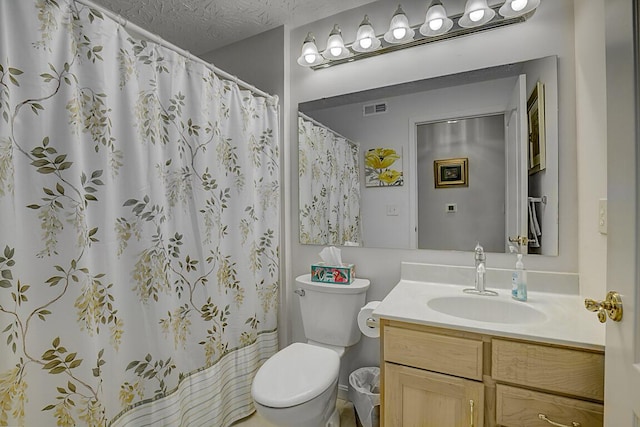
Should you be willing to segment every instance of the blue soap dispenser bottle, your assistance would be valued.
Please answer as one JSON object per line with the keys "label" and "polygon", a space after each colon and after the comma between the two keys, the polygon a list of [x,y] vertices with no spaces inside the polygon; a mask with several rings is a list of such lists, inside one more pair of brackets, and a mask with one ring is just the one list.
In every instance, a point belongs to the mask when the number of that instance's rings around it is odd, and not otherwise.
{"label": "blue soap dispenser bottle", "polygon": [[527,301],[527,273],[523,263],[523,254],[519,253],[517,255],[517,260],[515,265],[515,269],[512,274],[512,297],[517,300],[522,301]]}

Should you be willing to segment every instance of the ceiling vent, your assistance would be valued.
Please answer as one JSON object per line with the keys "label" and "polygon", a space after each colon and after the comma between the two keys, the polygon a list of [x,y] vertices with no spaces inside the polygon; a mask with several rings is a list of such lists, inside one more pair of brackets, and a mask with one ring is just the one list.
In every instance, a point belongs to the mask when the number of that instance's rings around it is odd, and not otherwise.
{"label": "ceiling vent", "polygon": [[388,109],[387,103],[386,102],[382,102],[382,103],[371,104],[363,106],[363,116],[368,116],[386,113]]}

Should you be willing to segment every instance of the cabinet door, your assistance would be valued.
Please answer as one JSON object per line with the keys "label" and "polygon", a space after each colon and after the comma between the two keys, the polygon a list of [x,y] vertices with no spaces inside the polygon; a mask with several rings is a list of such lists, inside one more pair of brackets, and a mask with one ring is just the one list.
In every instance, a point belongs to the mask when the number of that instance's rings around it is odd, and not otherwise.
{"label": "cabinet door", "polygon": [[390,363],[384,363],[384,427],[482,427],[484,415],[484,387],[483,383],[440,374]]}

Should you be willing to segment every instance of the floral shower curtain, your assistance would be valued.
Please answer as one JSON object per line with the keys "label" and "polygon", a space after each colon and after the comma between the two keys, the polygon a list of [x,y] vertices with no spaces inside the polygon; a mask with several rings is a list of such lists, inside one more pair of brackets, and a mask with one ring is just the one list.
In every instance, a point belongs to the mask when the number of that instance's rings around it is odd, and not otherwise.
{"label": "floral shower curtain", "polygon": [[360,222],[360,198],[359,149],[358,145],[336,134],[331,130],[299,116],[298,120],[299,140],[299,156],[300,238],[300,242],[306,244],[343,245],[347,244],[358,245],[362,244]]}
{"label": "floral shower curtain", "polygon": [[132,38],[120,25],[94,9],[72,0],[0,0],[0,329],[4,344],[0,350],[0,425],[50,426],[107,425],[224,426],[253,412],[249,386],[259,364],[277,350],[276,316],[279,279],[279,158],[277,101],[258,97],[215,75],[209,68],[158,45]]}

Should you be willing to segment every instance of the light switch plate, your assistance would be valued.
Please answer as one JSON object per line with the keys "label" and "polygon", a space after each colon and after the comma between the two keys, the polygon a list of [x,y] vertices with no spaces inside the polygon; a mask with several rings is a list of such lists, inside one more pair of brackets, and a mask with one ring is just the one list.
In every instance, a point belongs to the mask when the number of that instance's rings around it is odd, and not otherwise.
{"label": "light switch plate", "polygon": [[397,205],[387,205],[386,208],[387,212],[387,216],[398,216],[399,214],[399,209]]}
{"label": "light switch plate", "polygon": [[599,199],[598,224],[598,229],[601,234],[607,234],[608,219],[607,204],[607,199]]}

